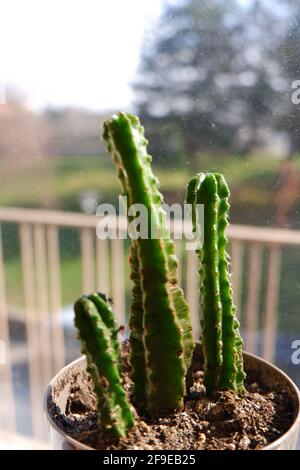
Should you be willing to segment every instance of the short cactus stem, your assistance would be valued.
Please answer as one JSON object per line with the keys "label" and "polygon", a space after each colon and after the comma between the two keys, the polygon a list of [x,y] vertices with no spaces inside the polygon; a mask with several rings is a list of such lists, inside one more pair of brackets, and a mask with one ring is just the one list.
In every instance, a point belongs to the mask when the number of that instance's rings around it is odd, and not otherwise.
{"label": "short cactus stem", "polygon": [[[185,375],[190,364],[194,346],[188,306],[177,283],[177,262],[173,243],[165,226],[165,214],[162,208],[162,197],[158,189],[158,182],[151,171],[151,158],[147,153],[147,142],[144,137],[143,129],[135,116],[121,113],[105,122],[103,137],[117,167],[122,187],[126,191],[130,204],[141,204],[147,209],[148,238],[137,238],[131,251],[131,277],[134,283],[132,308],[130,321],[131,329],[131,343],[134,374],[138,379],[135,389],[136,398],[145,396],[148,412],[152,415],[160,415],[182,408],[185,391]],[[146,386],[143,390],[144,378],[139,375],[144,360],[146,364]],[[138,314],[137,307],[141,299],[139,288],[142,293],[142,307]],[[141,336],[143,341],[145,355],[142,354]],[[150,236],[154,233],[159,236]],[[140,286],[137,282],[140,277]]]}
{"label": "short cactus stem", "polygon": [[228,242],[225,232],[228,221],[229,202],[228,204],[229,190],[223,175],[210,173],[206,174],[201,173],[192,179],[187,188],[187,203],[192,204],[192,211],[193,231],[198,231],[196,212],[196,204],[204,204],[204,230],[203,245],[197,250],[200,263],[200,291],[202,308],[201,335],[205,361],[204,382],[208,396],[219,390],[233,390],[239,392],[244,391],[244,380],[245,376],[243,368],[242,347],[243,343],[239,331],[239,323],[236,317],[232,297],[232,291],[229,270],[229,258],[226,251]]}
{"label": "short cactus stem", "polygon": [[117,328],[115,324],[113,314],[109,306],[101,295],[93,294],[90,297],[83,296],[76,302],[74,307],[75,313],[75,325],[78,331],[79,338],[81,343],[82,351],[86,356],[87,360],[87,370],[91,376],[98,402],[98,408],[100,412],[100,424],[103,432],[111,434],[116,437],[124,437],[129,429],[135,424],[134,413],[122,385],[119,368],[119,350],[117,340]]}

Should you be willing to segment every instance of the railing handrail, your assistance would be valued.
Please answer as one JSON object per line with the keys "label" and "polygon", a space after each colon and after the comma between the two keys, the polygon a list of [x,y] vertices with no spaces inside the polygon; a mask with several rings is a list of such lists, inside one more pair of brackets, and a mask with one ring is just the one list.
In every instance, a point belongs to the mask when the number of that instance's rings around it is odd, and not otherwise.
{"label": "railing handrail", "polygon": [[[117,235],[127,230],[127,221],[125,215],[105,217],[105,227],[116,232],[117,236],[110,240],[97,238],[97,228],[102,216],[70,212],[9,207],[1,207],[0,212],[0,231],[2,222],[18,224],[20,248],[17,253],[20,259],[24,300],[19,316],[16,305],[10,304],[11,299],[6,293],[6,262],[3,256],[2,237],[0,232],[0,331],[5,342],[9,367],[2,369],[4,377],[0,382],[5,385],[4,392],[5,408],[2,412],[4,425],[15,433],[16,425],[14,410],[13,364],[27,354],[32,414],[32,428],[35,436],[43,436],[42,416],[39,414],[42,390],[51,376],[63,366],[66,358],[62,300],[62,270],[60,230],[68,227],[79,232],[80,244],[78,248],[82,287],[78,293],[96,291],[105,292],[114,299],[114,307],[118,324],[123,325],[126,321],[126,279],[124,238]],[[271,362],[275,355],[281,273],[281,259],[284,254],[283,246],[300,245],[300,230],[281,229],[238,225],[230,225],[227,232],[230,242],[234,301],[245,331],[245,348],[256,354],[258,347],[258,332],[260,317],[264,326],[262,355]],[[195,338],[200,336],[198,260],[194,250],[183,250],[182,238],[187,240],[192,228],[190,220],[170,219],[170,228],[176,243],[177,255],[180,262],[179,276],[189,304]],[[25,322],[26,332],[25,352],[11,344],[9,321],[20,319]],[[260,302],[262,291],[265,299]]]}
{"label": "railing handrail", "polygon": [[[53,210],[1,207],[0,210],[0,221],[20,223],[34,223],[59,226],[64,227],[87,228],[96,228],[101,216]],[[257,226],[241,225],[233,224],[228,227],[228,235],[231,239],[236,240],[270,244],[291,245],[300,245],[300,230],[285,229],[279,228],[269,228]],[[126,230],[127,222],[125,216],[107,216],[106,220],[111,228],[117,225],[120,230]],[[181,220],[174,220],[170,223],[175,234],[182,234],[183,224]],[[191,229],[191,223],[185,220],[184,228],[187,234]]]}

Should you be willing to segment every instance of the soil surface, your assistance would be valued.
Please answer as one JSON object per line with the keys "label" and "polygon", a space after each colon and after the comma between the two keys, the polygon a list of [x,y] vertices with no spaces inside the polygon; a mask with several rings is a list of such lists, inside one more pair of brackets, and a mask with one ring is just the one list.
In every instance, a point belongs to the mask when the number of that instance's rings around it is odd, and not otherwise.
{"label": "soil surface", "polygon": [[[194,384],[186,398],[184,410],[164,418],[151,419],[138,409],[135,426],[126,437],[118,440],[104,438],[98,425],[98,413],[96,407],[96,401],[91,380],[88,374],[82,371],[71,376],[71,388],[66,404],[66,410],[63,414],[53,400],[49,404],[52,415],[60,428],[77,440],[93,448],[104,450],[160,450],[164,449],[181,450],[243,450],[258,449],[272,442],[285,432],[291,426],[294,416],[293,402],[287,391],[280,389],[273,391],[264,388],[250,376],[246,381],[246,392],[238,397],[231,392],[221,392],[213,399],[205,398],[203,382],[203,370],[198,370],[193,373]],[[122,361],[124,386],[130,397],[132,385],[130,378],[130,367],[128,363],[128,345],[122,352]]]}

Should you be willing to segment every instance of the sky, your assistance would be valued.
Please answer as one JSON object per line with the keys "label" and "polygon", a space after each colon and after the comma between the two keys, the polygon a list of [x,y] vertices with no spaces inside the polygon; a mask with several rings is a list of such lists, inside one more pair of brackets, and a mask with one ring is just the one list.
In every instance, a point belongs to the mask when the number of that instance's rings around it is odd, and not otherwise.
{"label": "sky", "polygon": [[30,107],[38,110],[49,106],[53,107],[74,106],[97,110],[104,110],[127,106],[130,102],[131,96],[130,83],[133,79],[138,65],[144,31],[158,18],[162,8],[163,0],[0,0],[0,87],[11,86],[25,93]]}
{"label": "sky", "polygon": [[[85,108],[97,111],[128,107],[132,97],[130,83],[134,78],[138,66],[144,33],[155,21],[161,13],[164,0],[0,0],[0,105],[3,100],[4,91],[10,87],[25,94],[29,106],[37,110],[47,107],[57,107],[72,106]],[[243,4],[248,4],[252,0],[238,0]],[[167,0],[176,3],[177,0]]]}

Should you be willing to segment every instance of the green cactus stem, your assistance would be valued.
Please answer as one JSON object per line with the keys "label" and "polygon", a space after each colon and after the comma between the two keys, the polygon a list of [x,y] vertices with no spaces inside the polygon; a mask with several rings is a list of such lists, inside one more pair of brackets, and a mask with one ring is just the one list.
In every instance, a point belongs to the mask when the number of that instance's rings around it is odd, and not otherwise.
{"label": "green cactus stem", "polygon": [[114,348],[116,357],[119,361],[119,351],[118,328],[115,321],[115,317],[105,294],[97,292],[99,293],[94,293],[88,296],[88,299],[92,301],[95,305],[99,312],[101,312],[101,318],[104,323],[111,333],[111,338],[112,344]]}
{"label": "green cactus stem", "polygon": [[[134,386],[134,396],[137,403],[144,405],[146,401],[146,394],[147,382],[146,365],[145,350],[143,338],[143,300],[141,282],[139,270],[138,252],[138,244],[132,239],[130,249],[130,255],[129,260],[131,271],[130,277],[133,283],[131,302],[131,313],[129,321],[130,333],[130,343],[131,347],[130,360],[132,367],[132,375]],[[121,186],[122,195],[126,197],[129,205],[131,204],[130,195],[126,173],[123,167],[121,158],[115,147],[114,141],[108,137],[108,131],[106,137],[104,135],[107,145],[108,150],[111,154],[114,162],[118,170],[118,175]],[[104,124],[104,134],[106,132]]]}
{"label": "green cactus stem", "polygon": [[188,183],[186,203],[192,204],[192,219],[194,232],[199,230],[196,212],[196,204],[204,204],[204,230],[203,245],[197,251],[200,262],[200,290],[202,307],[201,334],[205,360],[204,384],[208,395],[220,390],[234,390],[241,393],[244,389],[244,381],[245,375],[243,369],[242,347],[243,343],[239,331],[239,323],[236,317],[233,302],[228,257],[226,250],[228,242],[225,232],[228,221],[229,202],[228,204],[229,190],[223,175],[217,174],[204,174],[200,173]]}
{"label": "green cactus stem", "polygon": [[222,363],[222,308],[221,304],[218,274],[218,234],[217,230],[218,214],[218,200],[217,183],[213,175],[207,175],[199,184],[195,196],[195,202],[198,204],[204,204],[204,243],[203,248],[198,251],[200,262],[200,276],[201,284],[200,289],[203,313],[201,326],[202,342],[205,360],[205,373],[204,382],[208,395],[215,388]]}
{"label": "green cactus stem", "polygon": [[[162,197],[158,190],[158,182],[151,171],[151,158],[147,153],[147,142],[144,137],[143,129],[135,116],[120,113],[104,123],[103,137],[117,167],[122,186],[125,190],[130,204],[142,204],[147,210],[147,222],[152,234],[156,233],[156,237],[141,238],[136,239],[138,265],[135,261],[141,281],[142,301],[143,308],[138,314],[134,310],[131,325],[133,332],[140,332],[135,337],[141,339],[141,332],[145,351],[147,377],[145,394],[148,411],[153,415],[160,415],[182,407],[185,390],[184,377],[191,360],[192,351],[194,346],[192,337],[188,306],[184,300],[182,290],[178,287],[176,278],[177,262],[172,244],[164,224],[165,215],[162,209]],[[136,270],[131,277],[137,278]],[[135,341],[130,343],[135,349]],[[142,386],[139,392],[143,395]],[[138,366],[142,368],[142,361]]]}
{"label": "green cactus stem", "polygon": [[130,247],[130,256],[129,260],[131,271],[130,277],[133,283],[131,305],[131,312],[129,321],[131,353],[130,354],[130,361],[132,368],[132,377],[134,385],[134,393],[135,401],[141,406],[146,406],[146,396],[147,380],[146,365],[145,350],[143,338],[144,331],[143,320],[143,297],[140,272],[139,270],[138,249],[137,241],[133,240]]}
{"label": "green cactus stem", "polygon": [[75,318],[75,325],[78,331],[79,337],[81,343],[82,351],[86,356],[87,360],[87,369],[91,376],[98,402],[98,407],[100,414],[100,425],[104,432],[109,433],[119,438],[125,436],[127,431],[134,425],[134,415],[123,388],[119,368],[119,350],[117,342],[117,330],[111,310],[104,298],[97,294],[92,294],[90,297],[83,296],[74,304]]}
{"label": "green cactus stem", "polygon": [[244,390],[244,380],[245,376],[243,366],[242,348],[243,344],[239,331],[239,323],[236,317],[232,296],[231,277],[229,273],[229,257],[227,253],[228,240],[225,232],[228,225],[228,215],[230,206],[228,200],[230,192],[224,176],[220,174],[214,174],[217,181],[219,199],[218,222],[218,228],[219,236],[218,240],[219,260],[219,274],[220,294],[222,306],[222,332],[223,354],[223,360],[220,378],[220,388],[225,389],[232,389],[240,392]]}

